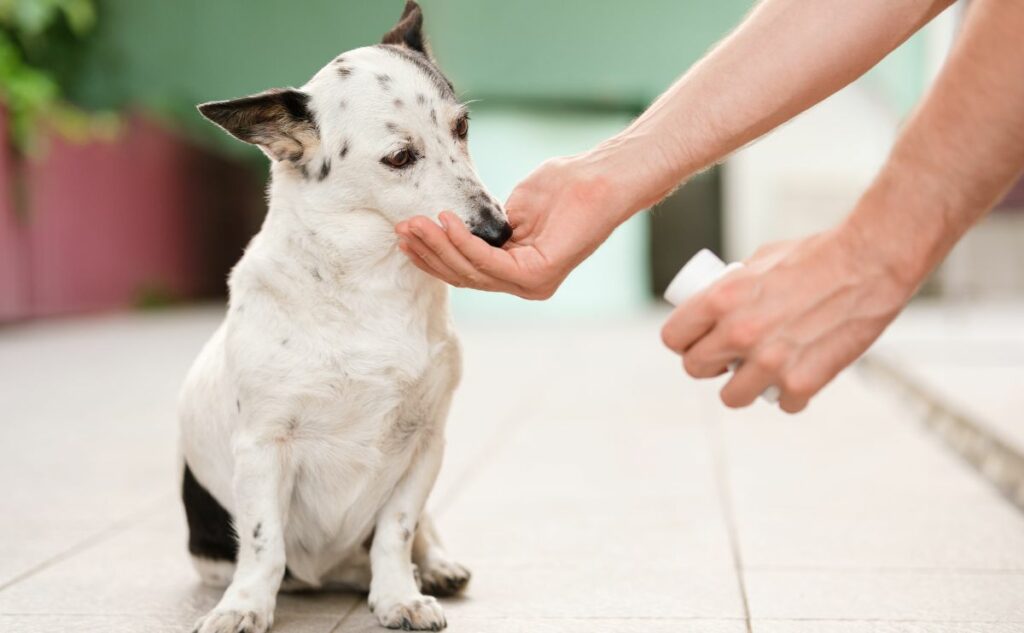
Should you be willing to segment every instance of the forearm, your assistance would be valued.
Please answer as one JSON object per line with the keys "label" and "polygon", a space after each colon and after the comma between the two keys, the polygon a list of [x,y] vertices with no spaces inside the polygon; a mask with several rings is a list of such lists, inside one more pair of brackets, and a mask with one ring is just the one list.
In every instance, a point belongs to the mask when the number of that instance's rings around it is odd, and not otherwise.
{"label": "forearm", "polygon": [[944,0],[765,0],[731,34],[683,76],[627,129],[594,149],[587,158],[599,174],[628,174],[628,179],[615,183],[626,216],[653,204],[694,173],[722,159],[731,152],[776,127],[859,77],[951,2]]}
{"label": "forearm", "polygon": [[977,0],[971,5],[962,31],[945,66],[924,101],[900,135],[884,168],[844,224],[882,259],[891,263],[894,272],[913,290],[944,257],[961,236],[996,203],[1018,177],[1024,167],[1024,51],[1020,38],[1024,28],[1024,3],[1003,0]]}

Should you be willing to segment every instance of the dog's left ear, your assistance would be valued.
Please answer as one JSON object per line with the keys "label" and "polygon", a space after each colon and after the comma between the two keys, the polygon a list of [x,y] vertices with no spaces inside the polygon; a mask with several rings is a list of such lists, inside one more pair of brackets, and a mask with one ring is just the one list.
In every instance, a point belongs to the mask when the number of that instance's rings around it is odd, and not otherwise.
{"label": "dog's left ear", "polygon": [[432,57],[422,31],[423,23],[423,16],[420,6],[413,0],[407,0],[404,10],[397,24],[383,36],[380,43],[403,46],[418,52],[429,58]]}
{"label": "dog's left ear", "polygon": [[313,113],[309,107],[309,94],[291,88],[270,90],[254,95],[231,100],[205,103],[198,106],[199,113],[238,139],[258,146],[267,156],[276,161],[287,160],[299,165],[319,143],[319,134]]}

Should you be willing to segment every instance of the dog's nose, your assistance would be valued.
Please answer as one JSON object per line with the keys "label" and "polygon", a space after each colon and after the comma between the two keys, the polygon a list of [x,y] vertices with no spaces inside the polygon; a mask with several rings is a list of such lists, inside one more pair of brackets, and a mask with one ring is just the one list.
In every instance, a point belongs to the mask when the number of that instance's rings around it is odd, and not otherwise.
{"label": "dog's nose", "polygon": [[484,207],[479,210],[479,220],[471,229],[471,233],[482,239],[490,245],[496,247],[501,247],[511,238],[513,231],[509,223],[497,217],[491,208]]}
{"label": "dog's nose", "polygon": [[511,237],[513,233],[512,227],[506,222],[498,221],[483,223],[478,225],[471,230],[471,233],[482,239],[490,245],[496,247],[500,247],[506,243]]}

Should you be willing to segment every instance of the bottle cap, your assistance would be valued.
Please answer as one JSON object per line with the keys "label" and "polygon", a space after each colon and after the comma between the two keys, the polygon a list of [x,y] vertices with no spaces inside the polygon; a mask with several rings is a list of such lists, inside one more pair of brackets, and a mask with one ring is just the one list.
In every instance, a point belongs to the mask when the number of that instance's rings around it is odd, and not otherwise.
{"label": "bottle cap", "polygon": [[680,270],[669,284],[664,294],[664,298],[673,305],[678,305],[705,288],[725,272],[727,267],[725,263],[708,249],[702,249],[689,260]]}

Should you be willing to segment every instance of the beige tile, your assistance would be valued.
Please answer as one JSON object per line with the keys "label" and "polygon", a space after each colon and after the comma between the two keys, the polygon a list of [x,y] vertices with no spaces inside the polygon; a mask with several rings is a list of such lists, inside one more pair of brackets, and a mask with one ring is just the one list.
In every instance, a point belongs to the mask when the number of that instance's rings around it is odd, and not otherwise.
{"label": "beige tile", "polygon": [[[158,616],[150,615],[77,615],[16,615],[10,616],[0,615],[0,631],[15,633],[66,633],[70,631],[77,633],[181,633],[189,631],[193,621],[186,618],[167,615]],[[272,630],[276,633],[330,633],[339,619],[338,617],[309,616],[299,616],[284,614],[277,617]]]}
{"label": "beige tile", "polygon": [[845,374],[810,414],[802,418],[777,418],[762,414],[731,415],[725,427],[733,502],[744,563],[752,567],[900,568],[1024,570],[1024,517],[1003,501],[1001,497],[887,399],[875,397],[856,374]]}
{"label": "beige tile", "polygon": [[752,619],[796,619],[967,622],[1012,622],[1024,629],[1024,573],[909,572],[903,571],[872,572],[796,571],[746,571],[745,580]]}
{"label": "beige tile", "polygon": [[782,620],[755,620],[752,624],[752,633],[1020,633],[1020,624],[981,622],[968,622],[946,623],[929,621],[925,622],[846,621],[832,620],[810,620],[804,621]]}
{"label": "beige tile", "polygon": [[653,565],[650,561],[623,561],[613,565],[599,559],[588,565],[553,560],[546,566],[533,564],[521,567],[509,567],[481,565],[474,569],[474,576],[463,598],[446,602],[448,611],[454,615],[477,618],[742,618],[742,605],[737,584],[730,570],[712,569],[684,569]]}
{"label": "beige tile", "polygon": [[[213,607],[219,599],[221,591],[201,586],[190,562],[185,545],[187,539],[181,510],[176,503],[161,510],[150,518],[76,555],[52,565],[0,592],[0,614],[109,614],[171,616],[192,621]],[[322,593],[307,595],[283,595],[279,597],[277,612],[281,614],[341,616],[361,597],[345,594]]]}
{"label": "beige tile", "polygon": [[[545,619],[533,618],[495,619],[464,617],[449,614],[446,633],[658,633],[746,633],[746,628],[743,620],[730,620],[678,619],[670,620],[650,618],[622,619],[584,618],[580,619],[566,618],[553,618]],[[382,630],[373,615],[363,609],[344,620],[336,633],[378,633]]]}

